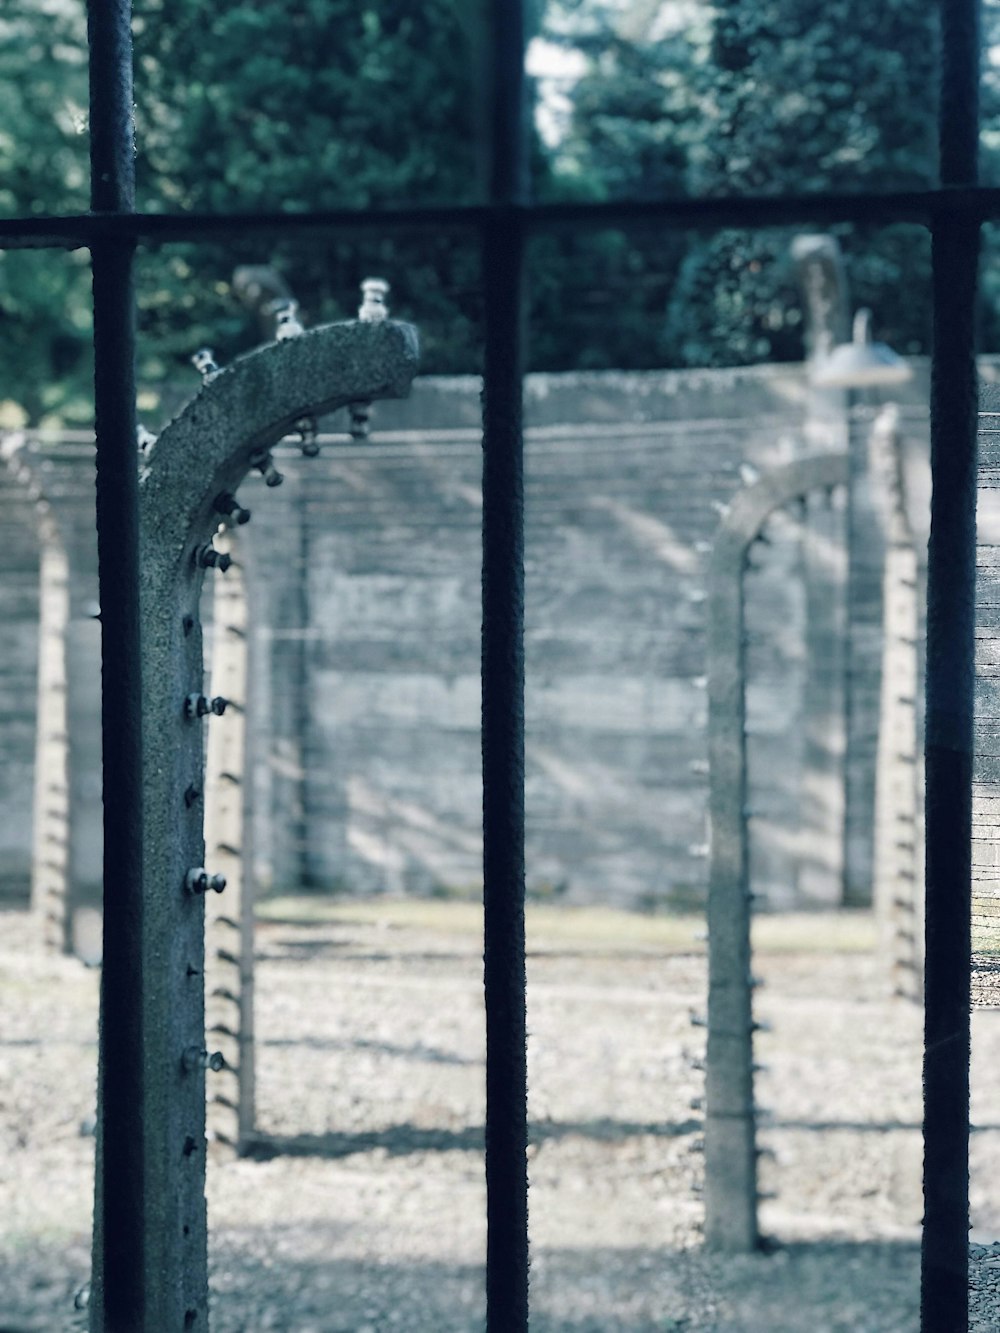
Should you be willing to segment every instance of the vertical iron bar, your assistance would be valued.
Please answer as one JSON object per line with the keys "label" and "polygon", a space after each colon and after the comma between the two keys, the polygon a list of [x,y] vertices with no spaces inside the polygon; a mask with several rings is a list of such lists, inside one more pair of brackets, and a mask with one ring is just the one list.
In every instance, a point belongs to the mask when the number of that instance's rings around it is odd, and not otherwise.
{"label": "vertical iron bar", "polygon": [[523,460],[522,415],[524,231],[518,207],[525,194],[524,113],[524,26],[521,0],[490,0],[490,201],[501,208],[484,227],[482,237],[485,333],[483,412],[483,582],[482,699],[484,879],[484,970],[486,1025],[487,1328],[493,1333],[523,1333],[528,1327],[526,992],[524,904],[524,841]]}
{"label": "vertical iron bar", "polygon": [[[95,1214],[95,1275],[102,1328],[109,1333],[132,1333],[145,1329],[144,1232],[143,1031],[142,1027],[141,768],[142,757],[139,610],[138,486],[135,421],[133,244],[101,241],[92,247],[94,313],[97,522],[103,670],[104,944],[101,995],[97,1208]],[[91,202],[93,212],[134,212],[131,0],[91,0],[87,10],[90,62]]]}
{"label": "vertical iron bar", "polygon": [[[921,1258],[921,1328],[924,1333],[965,1333],[968,1327],[969,1103],[971,926],[971,779],[974,703],[975,545],[977,388],[975,358],[975,308],[979,226],[959,219],[941,219],[932,228],[934,327],[931,397],[931,461],[933,485],[928,556],[926,704],[926,942],[924,1080],[924,1217]],[[975,185],[977,178],[979,25],[978,0],[949,0],[942,4],[942,66],[940,112],[940,169],[942,185]]]}
{"label": "vertical iron bar", "polygon": [[523,242],[517,227],[507,232],[500,222],[485,230],[483,249],[486,326],[483,409],[483,593],[482,702],[486,1051],[487,1302],[490,1333],[527,1328],[527,1152],[524,879],[523,457],[521,431],[520,312]]}

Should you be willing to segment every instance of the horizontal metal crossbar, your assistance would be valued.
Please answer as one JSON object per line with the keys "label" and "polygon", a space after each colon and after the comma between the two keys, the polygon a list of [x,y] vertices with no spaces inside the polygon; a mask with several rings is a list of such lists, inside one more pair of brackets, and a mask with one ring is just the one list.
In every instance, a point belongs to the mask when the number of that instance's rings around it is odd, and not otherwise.
{"label": "horizontal metal crossbar", "polygon": [[0,218],[0,248],[80,248],[102,240],[137,241],[148,244],[258,232],[319,231],[349,235],[479,231],[485,226],[509,222],[529,232],[652,226],[700,230],[846,222],[886,225],[903,221],[928,226],[945,217],[980,223],[1000,218],[1000,187],[947,187],[938,189],[881,193],[818,193],[791,195],[605,201],[598,203],[513,203],[356,210],[189,213],[104,213]]}

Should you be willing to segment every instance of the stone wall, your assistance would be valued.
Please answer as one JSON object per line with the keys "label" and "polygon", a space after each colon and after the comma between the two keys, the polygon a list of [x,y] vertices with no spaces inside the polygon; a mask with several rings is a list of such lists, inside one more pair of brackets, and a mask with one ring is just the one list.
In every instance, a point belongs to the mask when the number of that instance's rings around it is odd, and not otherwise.
{"label": "stone wall", "polygon": [[[526,585],[528,883],[533,895],[640,906],[701,902],[706,882],[705,607],[707,556],[722,505],[752,474],[802,454],[844,444],[843,403],[811,395],[800,366],[734,371],[528,376]],[[287,480],[276,491],[248,481],[240,492],[254,519],[241,533],[249,571],[255,865],[262,888],[439,893],[473,893],[480,880],[479,657],[480,490],[479,381],[470,379],[420,379],[409,401],[377,405],[370,443],[339,434],[314,461],[283,447],[277,461]],[[837,618],[816,619],[816,605],[842,595],[843,513],[812,509],[777,521],[748,595],[752,637],[749,705],[754,883],[780,904],[839,901],[841,872],[834,850],[817,862],[816,821],[803,800],[807,701],[830,656]],[[84,439],[34,442],[33,457],[66,527],[73,552],[70,711],[74,757],[74,877],[93,891],[100,879],[99,717],[92,452]],[[16,574],[0,581],[10,678],[7,698],[18,755],[5,772],[3,875],[13,891],[27,885],[32,712],[31,525]],[[915,468],[926,450],[925,374],[920,366],[902,420]]]}

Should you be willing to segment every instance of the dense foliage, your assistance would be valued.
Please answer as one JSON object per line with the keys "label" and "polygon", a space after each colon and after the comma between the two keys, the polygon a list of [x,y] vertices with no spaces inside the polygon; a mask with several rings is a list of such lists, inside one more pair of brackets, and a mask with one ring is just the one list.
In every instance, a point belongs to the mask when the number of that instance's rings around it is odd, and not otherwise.
{"label": "dense foliage", "polygon": [[[703,101],[712,129],[691,155],[691,189],[704,194],[914,189],[934,183],[936,109],[926,90],[934,88],[937,70],[935,12],[922,0],[887,0],[875,7],[844,0],[718,0]],[[737,233],[728,230],[694,247],[686,260],[667,320],[681,360],[697,364],[789,359],[800,354],[801,342],[787,232]],[[840,228],[854,300],[877,309],[880,334],[902,350],[919,351],[925,344],[929,250],[919,229],[896,227],[883,230]]]}
{"label": "dense foliage", "polygon": [[[85,128],[87,97],[84,11],[78,0],[39,0],[0,11],[0,211],[8,215],[79,210],[87,206],[88,186]],[[89,397],[89,269],[85,255],[21,251],[0,255],[0,426],[43,417],[86,414]]]}
{"label": "dense foliage", "polygon": [[[141,204],[152,209],[267,211],[471,201],[477,190],[473,48],[477,35],[463,18],[468,8],[451,0],[383,0],[377,5],[355,5],[342,0],[301,0],[220,6],[209,0],[139,0],[136,11],[138,185]],[[145,370],[151,379],[174,376],[198,342],[210,342],[222,360],[266,335],[258,315],[235,300],[230,279],[236,265],[267,263],[276,269],[299,300],[307,323],[349,317],[357,306],[359,279],[369,271],[384,272],[392,283],[392,309],[424,326],[424,361],[428,368],[450,369],[468,356],[477,311],[475,252],[434,238],[401,245],[385,241],[359,246],[324,238],[279,236],[224,244],[173,247],[154,255],[143,271],[142,326],[145,342],[158,356]]]}
{"label": "dense foliage", "polygon": [[[576,53],[570,107],[556,140],[532,142],[534,189],[542,198],[649,198],[691,193],[890,189],[925,185],[934,179],[935,8],[922,0],[714,0],[631,0],[548,0],[535,24],[548,43]],[[140,206],[154,210],[291,209],[471,201],[481,190],[483,31],[468,0],[372,0],[265,0],[221,6],[211,0],[136,0],[137,164]],[[801,315],[788,257],[791,232],[692,234],[650,230],[539,237],[531,251],[532,362],[538,368],[726,364],[800,357]],[[479,319],[478,258],[474,241],[383,239],[362,243],[288,234],[161,247],[139,257],[142,403],[155,420],[165,385],[191,383],[188,355],[206,341],[223,361],[269,334],[266,318],[240,300],[231,278],[237,265],[268,264],[298,298],[308,323],[352,314],[360,277],[377,270],[391,279],[393,311],[422,325],[426,371],[476,370]],[[7,213],[80,209],[86,205],[84,0],[25,0],[0,26],[0,207]],[[0,417],[86,419],[89,275],[84,255],[14,252],[0,256],[0,356],[6,369]],[[929,246],[919,228],[840,228],[854,300],[874,306],[879,335],[908,352],[925,351]],[[986,176],[1000,156],[1000,93],[993,65],[984,84]],[[993,267],[985,266],[985,289],[992,312]],[[994,23],[998,0],[987,0],[987,24]]]}

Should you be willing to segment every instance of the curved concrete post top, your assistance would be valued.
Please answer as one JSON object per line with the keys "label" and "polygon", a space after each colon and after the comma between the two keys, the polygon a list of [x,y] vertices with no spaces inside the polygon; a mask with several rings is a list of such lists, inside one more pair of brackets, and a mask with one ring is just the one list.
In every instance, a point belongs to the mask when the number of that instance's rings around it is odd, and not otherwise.
{"label": "curved concrete post top", "polygon": [[769,471],[736,494],[721,519],[711,554],[708,631],[709,879],[707,911],[709,942],[709,980],[706,1070],[705,1187],[705,1237],[709,1247],[732,1252],[750,1252],[758,1247],[756,1133],[754,1086],[750,919],[749,849],[747,832],[746,665],[743,576],[749,548],[773,512],[813,491],[831,489],[848,481],[848,454],[832,453],[803,458]]}
{"label": "curved concrete post top", "polygon": [[180,559],[193,533],[200,532],[206,541],[222,518],[211,510],[214,497],[222,490],[234,490],[249,470],[253,456],[277,443],[302,416],[319,416],[358,401],[407,396],[417,366],[418,336],[414,326],[387,320],[377,322],[354,321],[321,326],[256,349],[208,378],[199,393],[159,435],[140,481],[144,572],[150,573],[147,561]]}
{"label": "curved concrete post top", "polygon": [[845,452],[819,454],[802,458],[772,469],[735,494],[720,522],[713,545],[711,560],[712,576],[728,574],[732,569],[734,560],[756,539],[767,520],[774,511],[814,491],[829,489],[848,482],[848,457]]}
{"label": "curved concrete post top", "polygon": [[158,436],[140,479],[140,616],[143,647],[142,1012],[144,1062],[142,1079],[145,1191],[144,1243],[149,1305],[147,1332],[207,1326],[207,1223],[204,1193],[206,1080],[223,1072],[205,1046],[205,883],[207,876],[203,827],[205,728],[232,720],[192,710],[190,699],[205,699],[199,599],[206,568],[203,549],[215,536],[248,469],[266,462],[267,452],[300,421],[354,403],[406,395],[417,364],[417,332],[412,326],[386,321],[332,324],[278,340],[207,376],[200,392]]}

